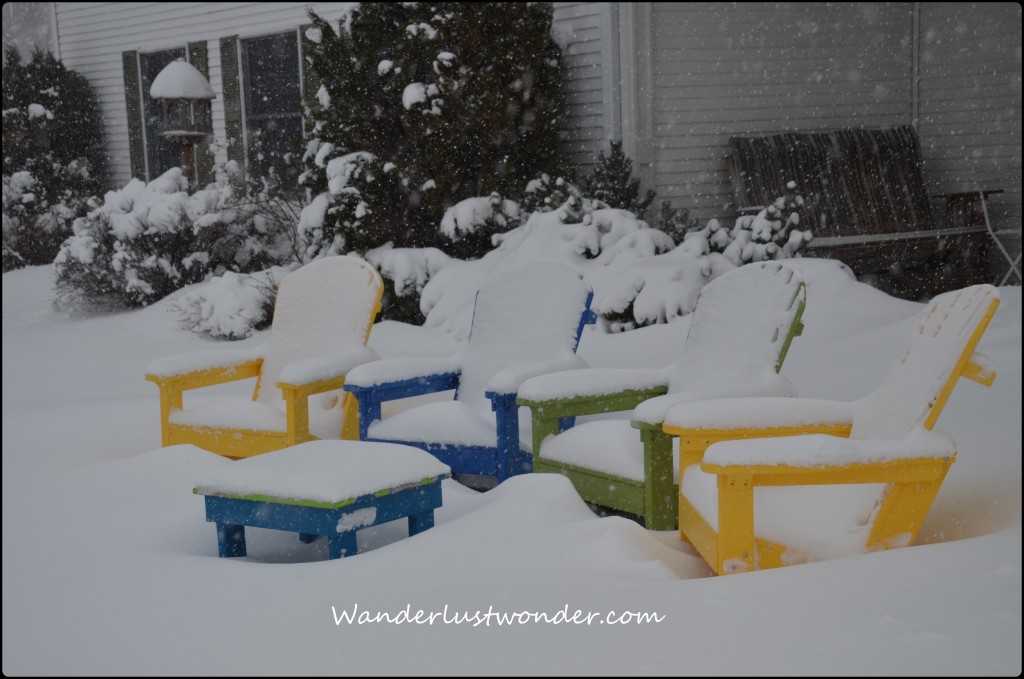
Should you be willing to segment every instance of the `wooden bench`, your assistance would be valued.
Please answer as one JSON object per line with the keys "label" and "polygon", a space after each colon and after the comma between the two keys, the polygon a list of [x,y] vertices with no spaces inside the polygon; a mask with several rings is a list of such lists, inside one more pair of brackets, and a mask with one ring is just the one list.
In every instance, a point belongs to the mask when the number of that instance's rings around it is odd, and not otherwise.
{"label": "wooden bench", "polygon": [[756,212],[784,194],[787,183],[793,180],[806,203],[800,228],[810,228],[814,237],[805,250],[805,256],[836,258],[850,266],[858,277],[893,295],[913,299],[928,298],[940,292],[989,281],[991,274],[988,250],[990,241],[985,225],[962,220],[936,224],[931,204],[933,198],[947,198],[947,213],[953,215],[946,195],[928,195],[922,173],[923,162],[917,132],[909,125],[885,130],[847,129],[808,133],[786,133],[756,137],[731,137],[731,154],[727,159],[736,205],[741,213]]}
{"label": "wooden bench", "polygon": [[433,510],[442,505],[441,480],[450,476],[449,468],[429,454],[416,448],[394,444],[331,440],[310,442],[234,462],[226,462],[207,472],[194,487],[193,493],[204,495],[207,521],[216,523],[219,557],[246,557],[245,526],[297,532],[303,542],[311,542],[321,535],[328,538],[329,560],[357,553],[356,531],[407,516],[410,536],[428,529],[434,525]]}

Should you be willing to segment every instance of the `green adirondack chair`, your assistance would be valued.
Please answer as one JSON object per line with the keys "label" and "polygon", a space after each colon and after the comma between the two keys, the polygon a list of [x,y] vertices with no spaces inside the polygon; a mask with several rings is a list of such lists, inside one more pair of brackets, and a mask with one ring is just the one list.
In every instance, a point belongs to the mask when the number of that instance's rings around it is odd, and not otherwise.
{"label": "green adirondack chair", "polygon": [[[532,409],[534,472],[557,472],[569,477],[584,501],[642,517],[648,530],[675,530],[678,518],[678,447],[662,427],[667,410],[678,403],[736,396],[796,396],[793,384],[778,374],[793,338],[802,332],[801,316],[806,302],[806,287],[796,271],[775,261],[745,265],[714,280],[702,289],[680,357],[665,369],[585,369],[559,372],[533,378],[521,384],[517,403]],[[631,411],[629,419],[595,419],[575,425],[575,417]]]}

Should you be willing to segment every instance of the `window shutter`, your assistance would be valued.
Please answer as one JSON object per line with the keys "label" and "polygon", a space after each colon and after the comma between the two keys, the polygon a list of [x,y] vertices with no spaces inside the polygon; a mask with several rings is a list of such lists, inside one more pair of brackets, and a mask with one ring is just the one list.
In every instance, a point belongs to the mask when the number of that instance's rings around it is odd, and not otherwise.
{"label": "window shutter", "polygon": [[128,131],[130,169],[132,177],[146,180],[146,160],[142,106],[140,95],[140,80],[138,54],[135,50],[122,52],[122,64]]}
{"label": "window shutter", "polygon": [[321,81],[313,69],[309,61],[308,56],[314,47],[314,43],[306,38],[307,29],[312,28],[314,24],[307,24],[300,27],[300,42],[301,56],[300,63],[304,110],[303,115],[304,128],[310,124],[308,112],[317,102],[316,94],[321,85]]}
{"label": "window shutter", "polygon": [[238,35],[220,39],[220,50],[222,74],[222,94],[224,98],[225,126],[225,133],[227,137],[227,156],[229,161],[235,160],[243,171],[245,167],[243,129],[243,114],[240,88],[241,84],[238,48]]}
{"label": "window shutter", "polygon": [[[214,180],[213,165],[213,159],[209,151],[209,144],[207,140],[197,144],[195,156],[197,178],[197,185],[202,188]],[[209,75],[207,45],[206,41],[187,43],[188,62],[193,66],[209,81]],[[197,128],[211,134],[213,130],[212,121],[212,108],[207,106],[193,107],[193,121]]]}

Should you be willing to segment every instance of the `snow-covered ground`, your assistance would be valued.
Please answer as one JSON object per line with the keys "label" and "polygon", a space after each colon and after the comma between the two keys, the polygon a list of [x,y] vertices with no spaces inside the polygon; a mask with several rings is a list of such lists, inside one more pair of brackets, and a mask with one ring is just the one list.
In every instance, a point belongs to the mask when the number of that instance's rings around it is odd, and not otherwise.
{"label": "snow-covered ground", "polygon": [[[202,498],[190,493],[196,479],[222,459],[188,445],[160,450],[157,388],[143,379],[146,364],[162,356],[212,345],[180,328],[167,300],[137,312],[74,318],[56,313],[50,305],[52,267],[35,267],[3,275],[3,671],[7,674],[445,674],[1020,675],[1021,661],[1021,288],[1001,288],[1002,305],[978,349],[991,357],[999,375],[991,389],[962,381],[937,425],[957,439],[959,455],[921,531],[918,547],[718,578],[671,533],[653,533],[626,519],[594,517],[566,480],[556,475],[522,475],[482,495],[446,480],[436,528],[406,539],[404,521],[360,532],[360,555],[327,562],[323,540],[305,546],[292,534],[250,529],[246,559],[219,559],[213,525],[204,521]],[[796,260],[809,285],[805,334],[795,341],[782,371],[804,396],[849,400],[865,396],[881,379],[918,304],[895,299],[853,281],[829,261]],[[596,367],[661,367],[676,357],[690,322],[685,318],[614,336],[586,329],[579,353]],[[442,614],[432,624],[334,623],[343,611],[397,614],[409,606],[411,613],[542,613],[596,613],[590,624],[521,622],[446,623]],[[387,322],[375,327],[369,343],[383,356],[445,356],[461,344],[437,330]],[[610,624],[625,612],[658,613],[661,622]],[[266,337],[259,334],[231,346],[253,347]],[[210,398],[237,385],[211,389]]]}

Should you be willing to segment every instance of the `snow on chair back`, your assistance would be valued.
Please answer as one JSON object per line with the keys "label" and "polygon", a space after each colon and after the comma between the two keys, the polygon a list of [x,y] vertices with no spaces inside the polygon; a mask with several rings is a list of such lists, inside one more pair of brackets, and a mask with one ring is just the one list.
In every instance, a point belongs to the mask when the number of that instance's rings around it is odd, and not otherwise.
{"label": "snow on chair back", "polygon": [[850,439],[899,440],[906,438],[914,427],[921,425],[930,430],[937,419],[949,395],[999,304],[998,290],[990,285],[978,285],[937,296],[914,320],[911,330],[904,339],[893,363],[881,384],[861,402],[855,416]]}
{"label": "snow on chair back", "polygon": [[339,256],[315,261],[288,275],[279,286],[270,336],[267,345],[257,395],[257,401],[270,404],[281,401],[281,391],[277,386],[279,372],[286,366],[296,361],[348,350],[364,346],[373,323],[374,310],[382,283],[379,273],[365,261],[353,257]]}
{"label": "snow on chair back", "polygon": [[503,368],[520,362],[545,361],[573,355],[581,330],[581,315],[585,310],[592,292],[589,282],[580,270],[568,262],[553,259],[537,261],[515,266],[494,275],[483,284],[477,295],[469,342],[464,354],[458,399],[479,409],[490,411],[490,402],[485,396],[485,388],[489,380]]}
{"label": "snow on chair back", "polygon": [[701,291],[681,356],[670,368],[669,392],[676,392],[704,385],[744,384],[762,380],[778,372],[794,335],[799,335],[802,327],[799,321],[806,299],[806,288],[801,278],[791,269],[774,261],[749,264],[734,270],[708,283]]}

